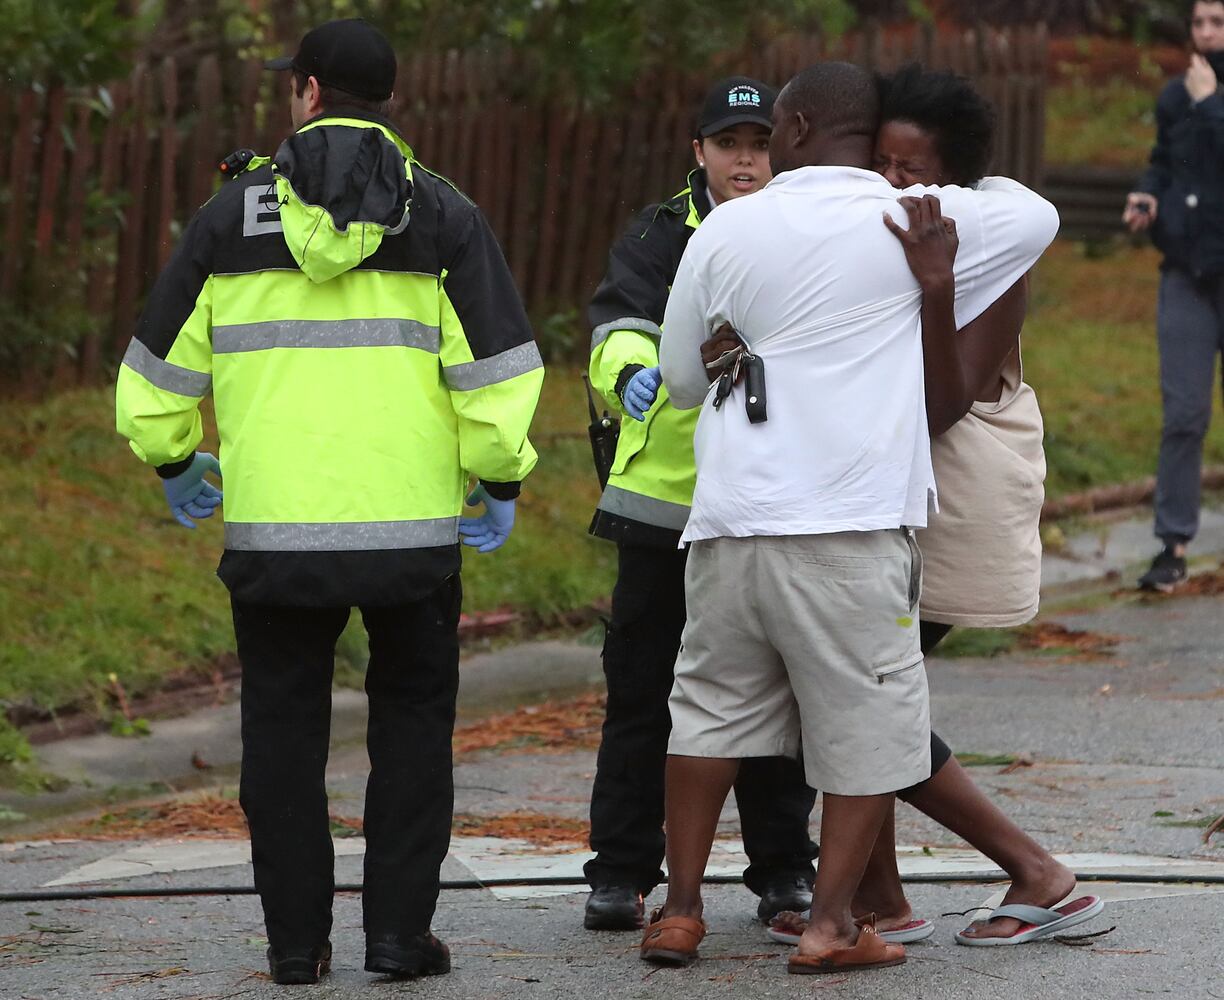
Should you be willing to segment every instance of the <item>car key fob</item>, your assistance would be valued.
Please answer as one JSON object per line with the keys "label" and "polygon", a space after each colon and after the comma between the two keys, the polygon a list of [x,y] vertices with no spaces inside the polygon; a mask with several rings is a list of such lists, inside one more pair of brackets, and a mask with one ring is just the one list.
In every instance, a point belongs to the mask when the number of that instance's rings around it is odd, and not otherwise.
{"label": "car key fob", "polygon": [[743,361],[746,372],[745,380],[746,396],[745,406],[749,422],[755,424],[767,421],[767,407],[764,362],[758,355],[744,355]]}

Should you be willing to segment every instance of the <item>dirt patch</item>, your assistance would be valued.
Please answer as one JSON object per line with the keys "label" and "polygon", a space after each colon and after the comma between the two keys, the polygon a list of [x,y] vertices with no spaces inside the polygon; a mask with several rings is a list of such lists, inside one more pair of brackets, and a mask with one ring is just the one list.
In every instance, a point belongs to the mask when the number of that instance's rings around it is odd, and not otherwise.
{"label": "dirt patch", "polygon": [[589,821],[547,814],[523,811],[517,811],[509,814],[486,816],[467,814],[457,814],[454,819],[453,833],[465,836],[523,840],[540,847],[574,844],[585,844],[589,837]]}
{"label": "dirt patch", "polygon": [[175,838],[239,839],[247,836],[246,822],[237,799],[210,795],[150,804],[138,804],[105,812],[47,835],[52,839],[69,838],[91,840],[117,840]]}
{"label": "dirt patch", "polygon": [[509,713],[487,717],[456,729],[453,743],[455,754],[463,754],[495,749],[505,752],[554,752],[564,750],[594,749],[598,747],[606,700],[602,694],[589,694],[570,701],[545,703],[521,708]]}
{"label": "dirt patch", "polygon": [[1123,639],[1117,636],[1070,629],[1054,621],[1026,626],[1020,630],[1017,645],[1019,649],[1066,656],[1072,658],[1089,660],[1109,658]]}
{"label": "dirt patch", "polygon": [[[49,839],[71,839],[101,841],[172,839],[238,840],[248,838],[248,828],[238,800],[228,795],[208,794],[156,803],[138,804],[106,812],[47,835]],[[586,843],[590,825],[584,820],[528,811],[517,811],[507,814],[487,816],[456,814],[452,830],[460,835],[523,840],[538,846]],[[362,819],[334,814],[330,818],[333,837],[355,836],[363,831]]]}

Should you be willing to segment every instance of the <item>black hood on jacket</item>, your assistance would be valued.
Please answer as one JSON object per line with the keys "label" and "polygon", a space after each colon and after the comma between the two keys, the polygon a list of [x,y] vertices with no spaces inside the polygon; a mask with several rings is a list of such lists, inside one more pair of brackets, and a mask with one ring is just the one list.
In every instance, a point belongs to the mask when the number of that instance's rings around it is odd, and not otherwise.
{"label": "black hood on jacket", "polygon": [[290,182],[294,192],[305,204],[320,207],[330,215],[337,230],[343,232],[353,221],[375,223],[392,230],[402,222],[406,204],[411,200],[412,184],[406,171],[404,153],[380,130],[373,127],[367,129],[324,124],[295,134],[282,144],[275,158],[276,169]]}

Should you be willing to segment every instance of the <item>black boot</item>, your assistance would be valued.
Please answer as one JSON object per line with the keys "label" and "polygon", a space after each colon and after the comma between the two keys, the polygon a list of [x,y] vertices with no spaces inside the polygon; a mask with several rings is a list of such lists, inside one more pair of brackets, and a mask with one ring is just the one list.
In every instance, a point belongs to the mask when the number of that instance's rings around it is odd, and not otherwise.
{"label": "black boot", "polygon": [[777,914],[784,911],[800,912],[810,910],[812,903],[812,883],[806,876],[796,875],[778,875],[768,880],[763,888],[757,912],[760,921],[768,925]]}
{"label": "black boot", "polygon": [[315,984],[330,971],[330,963],[332,951],[329,941],[319,946],[301,951],[278,953],[269,947],[267,954],[270,972],[274,982],[283,985],[302,985]]}
{"label": "black boot", "polygon": [[387,934],[372,936],[367,939],[365,970],[395,978],[409,978],[445,974],[451,970],[449,948],[431,933],[410,936]]}
{"label": "black boot", "polygon": [[642,928],[644,923],[644,903],[642,894],[635,887],[623,885],[603,885],[595,887],[588,897],[585,905],[584,928],[594,930],[634,930]]}

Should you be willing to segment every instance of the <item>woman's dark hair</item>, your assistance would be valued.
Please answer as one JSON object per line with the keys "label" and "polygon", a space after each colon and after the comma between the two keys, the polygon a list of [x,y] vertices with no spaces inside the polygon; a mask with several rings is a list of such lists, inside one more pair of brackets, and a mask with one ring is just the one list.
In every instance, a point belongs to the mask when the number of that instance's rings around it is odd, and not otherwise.
{"label": "woman's dark hair", "polygon": [[[320,83],[320,101],[323,108],[328,111],[338,108],[349,108],[385,118],[391,101],[372,101]],[[292,72],[294,93],[300,97],[306,87],[309,77],[295,67]]]}
{"label": "woman's dark hair", "polygon": [[975,183],[986,173],[992,156],[996,115],[992,104],[979,93],[967,79],[951,72],[929,71],[915,64],[904,67],[892,75],[878,77],[881,102],[881,124],[891,121],[903,121],[914,125],[931,135],[945,169],[954,183],[964,185]]}

